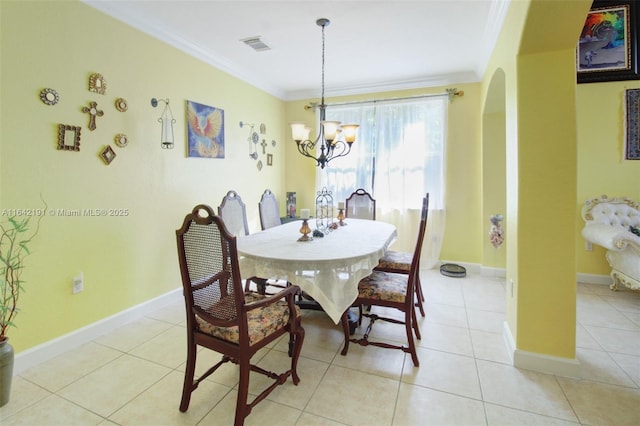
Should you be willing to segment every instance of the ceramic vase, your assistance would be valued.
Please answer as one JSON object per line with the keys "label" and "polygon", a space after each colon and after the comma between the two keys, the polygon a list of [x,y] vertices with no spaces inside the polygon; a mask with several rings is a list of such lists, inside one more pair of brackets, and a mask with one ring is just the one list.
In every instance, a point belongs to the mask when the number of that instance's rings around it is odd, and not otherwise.
{"label": "ceramic vase", "polygon": [[8,338],[0,339],[0,407],[6,405],[9,401],[12,381],[14,360],[14,348],[8,343]]}

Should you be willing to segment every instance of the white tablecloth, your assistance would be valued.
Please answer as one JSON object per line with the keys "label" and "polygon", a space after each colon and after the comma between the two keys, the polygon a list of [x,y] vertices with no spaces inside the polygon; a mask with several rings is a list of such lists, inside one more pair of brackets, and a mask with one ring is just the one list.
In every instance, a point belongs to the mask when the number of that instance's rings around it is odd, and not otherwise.
{"label": "white tablecloth", "polygon": [[[357,297],[357,285],[360,280],[370,274],[386,250],[395,240],[397,236],[395,227],[389,223],[349,218],[345,221],[349,225],[340,227],[321,238],[316,237],[310,242],[299,242],[301,221],[291,222],[246,236],[238,237],[237,242],[242,277],[256,276],[267,278],[283,279],[297,285],[316,300],[337,325],[341,316]],[[313,231],[316,220],[310,219],[309,224]]]}

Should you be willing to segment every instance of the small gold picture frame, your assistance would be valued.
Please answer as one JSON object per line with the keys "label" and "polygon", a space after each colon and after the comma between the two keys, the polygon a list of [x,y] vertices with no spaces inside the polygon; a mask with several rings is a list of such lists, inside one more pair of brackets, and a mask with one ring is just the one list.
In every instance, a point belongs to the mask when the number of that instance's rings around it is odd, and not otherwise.
{"label": "small gold picture frame", "polygon": [[81,126],[75,126],[62,124],[58,124],[58,141],[57,148],[58,150],[73,151],[80,151],[80,142]]}
{"label": "small gold picture frame", "polygon": [[105,95],[107,85],[106,81],[102,75],[98,73],[92,73],[89,78],[89,91]]}
{"label": "small gold picture frame", "polygon": [[267,154],[267,166],[272,166],[273,164],[273,154]]}
{"label": "small gold picture frame", "polygon": [[127,111],[128,107],[127,101],[123,98],[117,98],[115,101],[115,107],[119,112],[123,112]]}
{"label": "small gold picture frame", "polygon": [[116,154],[113,150],[110,145],[107,145],[102,151],[100,154],[101,158],[102,158],[106,165],[109,165],[113,160],[116,156]]}
{"label": "small gold picture frame", "polygon": [[123,148],[127,146],[128,144],[128,138],[125,134],[119,133],[114,137],[114,141],[117,146]]}

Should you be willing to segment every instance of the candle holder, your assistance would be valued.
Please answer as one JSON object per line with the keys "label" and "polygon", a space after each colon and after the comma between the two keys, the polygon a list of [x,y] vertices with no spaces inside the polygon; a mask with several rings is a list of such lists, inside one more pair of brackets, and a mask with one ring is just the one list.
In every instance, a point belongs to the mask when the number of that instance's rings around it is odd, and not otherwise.
{"label": "candle holder", "polygon": [[307,234],[311,234],[311,230],[308,224],[308,219],[303,219],[303,222],[299,232],[303,234],[298,240],[298,241],[305,242],[313,240],[313,237],[312,237]]}
{"label": "candle holder", "polygon": [[345,216],[344,215],[344,209],[340,208],[338,210],[338,214],[337,218],[338,220],[338,224],[341,226],[346,226],[347,224],[344,220]]}

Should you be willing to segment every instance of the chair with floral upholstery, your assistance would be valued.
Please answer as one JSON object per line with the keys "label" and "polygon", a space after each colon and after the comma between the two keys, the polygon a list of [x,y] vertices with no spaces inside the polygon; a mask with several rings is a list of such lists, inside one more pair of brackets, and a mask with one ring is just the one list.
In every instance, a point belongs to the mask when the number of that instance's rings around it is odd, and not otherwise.
{"label": "chair with floral upholstery", "polygon": [[[415,295],[414,287],[416,284],[419,271],[419,262],[428,213],[428,196],[423,198],[421,217],[420,230],[413,255],[409,274],[403,274],[374,270],[372,274],[360,281],[358,288],[358,295],[352,306],[371,306],[371,311],[361,314],[370,320],[362,338],[351,338],[348,323],[347,312],[342,317],[342,323],[345,341],[341,354],[346,356],[350,342],[365,346],[371,345],[385,348],[398,349],[410,354],[414,365],[418,368],[419,362],[413,337],[414,333],[417,339],[421,338],[420,332],[417,323],[414,301]],[[374,323],[379,320],[404,325],[408,346],[391,344],[386,342],[368,340]],[[390,317],[384,317],[374,313],[376,307],[396,308],[404,314],[404,320]]]}
{"label": "chair with floral upholstery", "polygon": [[[208,205],[198,205],[185,217],[182,227],[176,231],[179,261],[187,319],[187,358],[180,409],[183,413],[188,409],[192,393],[199,384],[225,363],[230,362],[239,365],[239,379],[234,426],[242,425],[254,407],[279,385],[286,383],[290,375],[295,385],[299,384],[297,365],[304,338],[304,331],[299,310],[294,304],[294,296],[299,288],[291,286],[272,296],[244,292],[239,270],[236,238],[229,233],[220,217]],[[291,358],[290,369],[279,374],[266,370],[251,363],[251,358],[259,350],[285,334],[289,334],[290,339],[289,354]],[[199,346],[220,353],[222,359],[197,378],[194,375]],[[257,372],[270,378],[274,382],[248,402],[250,372]]]}
{"label": "chair with floral upholstery", "polygon": [[[379,261],[379,263],[375,270],[404,274],[409,274],[413,257],[413,253],[388,250]],[[418,275],[415,287],[416,295],[416,305],[419,309],[422,317],[425,317],[425,313],[423,303],[425,300],[420,279]],[[422,231],[423,238],[426,232],[426,228]],[[426,220],[423,224],[421,221],[420,225],[426,226]],[[429,195],[427,192],[426,196],[428,199]]]}

